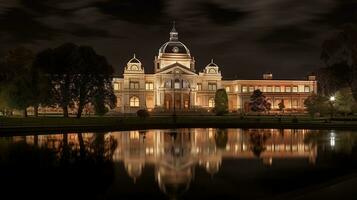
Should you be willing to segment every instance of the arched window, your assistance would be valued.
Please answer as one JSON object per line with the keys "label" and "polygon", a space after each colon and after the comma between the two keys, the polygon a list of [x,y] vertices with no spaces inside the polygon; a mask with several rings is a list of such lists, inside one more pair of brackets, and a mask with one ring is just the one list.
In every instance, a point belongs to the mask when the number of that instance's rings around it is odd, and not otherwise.
{"label": "arched window", "polygon": [[139,107],[139,102],[140,104],[139,98],[135,96],[132,96],[130,99],[130,107]]}
{"label": "arched window", "polygon": [[210,98],[208,102],[209,109],[210,108],[211,108],[215,107],[215,103],[214,98]]}

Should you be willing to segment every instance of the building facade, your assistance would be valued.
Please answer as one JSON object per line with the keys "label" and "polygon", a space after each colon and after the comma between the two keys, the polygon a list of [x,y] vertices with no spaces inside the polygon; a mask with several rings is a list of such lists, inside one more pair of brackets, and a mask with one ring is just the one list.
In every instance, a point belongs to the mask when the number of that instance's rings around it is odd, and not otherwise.
{"label": "building facade", "polygon": [[272,110],[277,110],[279,107],[279,103],[283,102],[286,110],[296,111],[300,111],[304,110],[304,101],[308,96],[317,91],[317,83],[314,76],[310,76],[305,80],[274,80],[271,74],[264,74],[262,80],[226,80],[222,79],[220,68],[213,60],[206,66],[202,72],[196,72],[194,59],[186,45],[179,41],[178,34],[174,26],[170,33],[170,37],[169,41],[162,45],[154,61],[154,74],[146,74],[141,61],[134,56],[127,64],[124,68],[123,78],[113,78],[114,89],[117,99],[117,106],[116,110],[123,113],[133,113],[140,109],[146,109],[151,110],[158,109],[168,111],[188,111],[196,109],[202,109],[209,110],[214,107],[214,98],[216,90],[222,88],[226,89],[228,96],[229,111],[249,111],[249,99],[253,91],[257,89],[262,91],[272,106]]}

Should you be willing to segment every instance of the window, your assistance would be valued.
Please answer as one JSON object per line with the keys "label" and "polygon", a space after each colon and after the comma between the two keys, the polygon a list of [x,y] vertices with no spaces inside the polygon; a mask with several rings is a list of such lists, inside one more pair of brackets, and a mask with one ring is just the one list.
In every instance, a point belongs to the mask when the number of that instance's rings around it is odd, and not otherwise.
{"label": "window", "polygon": [[292,87],[289,86],[285,87],[285,92],[291,92],[291,88]]}
{"label": "window", "polygon": [[211,90],[216,91],[217,89],[217,84],[215,83],[209,83],[208,86],[208,90]]}
{"label": "window", "polygon": [[146,82],[145,87],[146,85],[146,90],[153,90],[154,88],[154,84],[151,82]]}
{"label": "window", "polygon": [[118,83],[114,83],[114,90],[116,91],[120,90],[120,84]]}
{"label": "window", "polygon": [[306,93],[310,92],[310,87],[309,86],[305,86],[304,88],[304,92],[308,92]]}
{"label": "window", "polygon": [[267,86],[266,88],[266,92],[272,92],[272,87],[271,86]]}
{"label": "window", "polygon": [[226,92],[230,92],[230,87],[228,86],[225,88]]}
{"label": "window", "polygon": [[169,80],[165,82],[165,87],[167,88],[171,88],[171,80]]}
{"label": "window", "polygon": [[252,86],[249,87],[249,92],[254,92],[254,87]]}
{"label": "window", "polygon": [[242,92],[245,92],[243,93],[248,92],[248,90],[247,86],[242,86]]}
{"label": "window", "polygon": [[129,86],[131,90],[132,89],[139,89],[139,82],[137,82],[131,81]]}
{"label": "window", "polygon": [[292,91],[294,92],[298,92],[298,86],[294,86]]}
{"label": "window", "polygon": [[209,108],[213,108],[215,105],[215,103],[214,98],[210,98],[208,102],[208,106]]}
{"label": "window", "polygon": [[281,90],[280,86],[275,86],[275,92],[281,92],[281,91],[280,88]]}
{"label": "window", "polygon": [[292,102],[292,108],[297,108],[298,106],[298,100],[297,99],[293,99]]}
{"label": "window", "polygon": [[184,85],[181,87],[186,88],[190,88],[190,85],[188,81],[184,80],[182,84]]}
{"label": "window", "polygon": [[134,96],[130,98],[130,107],[139,107],[139,102],[140,104],[139,98],[135,96]]}
{"label": "window", "polygon": [[176,79],[174,85],[175,90],[176,89],[180,89],[181,87],[180,80]]}
{"label": "window", "polygon": [[200,83],[198,84],[197,85],[197,90],[201,91],[202,89],[202,84]]}
{"label": "window", "polygon": [[256,86],[256,89],[261,91],[262,93],[263,91],[263,87],[261,86]]}

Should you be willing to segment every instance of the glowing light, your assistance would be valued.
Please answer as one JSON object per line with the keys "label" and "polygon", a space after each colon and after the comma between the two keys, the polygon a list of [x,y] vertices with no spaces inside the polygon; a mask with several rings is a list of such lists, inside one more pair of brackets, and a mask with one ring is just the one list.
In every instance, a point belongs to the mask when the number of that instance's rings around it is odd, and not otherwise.
{"label": "glowing light", "polygon": [[336,100],[335,96],[331,96],[330,99],[330,101],[334,102]]}

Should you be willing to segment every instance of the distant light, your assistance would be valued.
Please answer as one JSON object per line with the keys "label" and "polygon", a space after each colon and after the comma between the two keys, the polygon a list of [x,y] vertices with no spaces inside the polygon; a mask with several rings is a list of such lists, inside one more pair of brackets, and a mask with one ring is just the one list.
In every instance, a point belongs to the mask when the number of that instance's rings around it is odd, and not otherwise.
{"label": "distant light", "polygon": [[334,131],[331,131],[330,136],[330,146],[333,147],[335,146],[335,142],[336,138],[335,137],[336,135]]}
{"label": "distant light", "polygon": [[331,96],[330,98],[330,102],[331,100],[332,102],[336,100],[335,97],[336,96]]}

